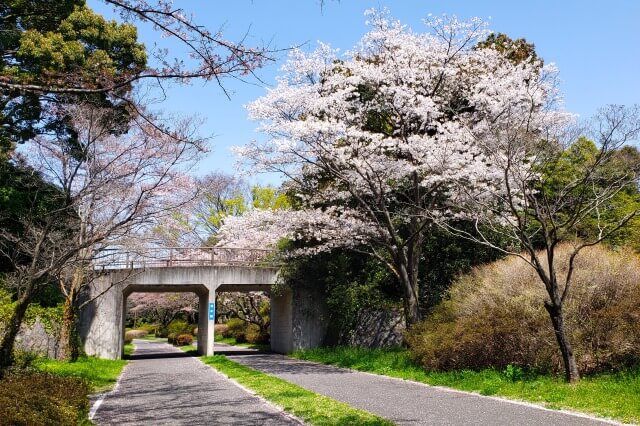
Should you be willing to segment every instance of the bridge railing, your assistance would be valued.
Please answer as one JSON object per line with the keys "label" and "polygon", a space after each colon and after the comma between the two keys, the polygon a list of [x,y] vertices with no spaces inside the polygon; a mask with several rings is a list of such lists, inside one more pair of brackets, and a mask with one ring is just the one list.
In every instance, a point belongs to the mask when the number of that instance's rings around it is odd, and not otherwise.
{"label": "bridge railing", "polygon": [[248,248],[214,247],[193,248],[189,247],[165,247],[161,248],[150,248],[143,251],[129,251],[117,249],[108,249],[103,251],[94,262],[96,269],[135,269],[173,267],[184,267],[226,265],[232,266],[275,267],[282,265],[276,250]]}

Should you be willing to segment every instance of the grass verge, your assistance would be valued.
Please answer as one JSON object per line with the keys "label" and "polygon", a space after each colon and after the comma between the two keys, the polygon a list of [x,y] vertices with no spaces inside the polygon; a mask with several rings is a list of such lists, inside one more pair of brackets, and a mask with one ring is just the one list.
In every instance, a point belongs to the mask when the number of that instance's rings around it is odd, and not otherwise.
{"label": "grass verge", "polygon": [[273,376],[258,371],[232,361],[221,355],[216,355],[208,357],[201,357],[202,361],[248,388],[267,400],[281,407],[287,412],[296,416],[313,425],[320,425],[324,426],[335,425],[392,425],[392,423],[373,414],[352,407],[346,404],[308,390]]}
{"label": "grass verge", "polygon": [[568,384],[558,377],[543,375],[524,375],[520,377],[516,374],[491,370],[476,371],[430,372],[413,362],[407,349],[373,349],[339,347],[335,348],[318,348],[294,352],[293,357],[388,376],[488,395],[493,395],[537,403],[553,409],[569,409],[615,419],[625,422],[640,423],[640,370],[612,373],[607,373],[585,378],[575,385]]}
{"label": "grass verge", "polygon": [[236,338],[230,337],[225,337],[216,334],[214,337],[215,342],[223,343],[234,346],[242,347],[259,350],[268,351],[270,350],[270,344],[255,344],[244,342],[237,342]]}
{"label": "grass verge", "polygon": [[130,356],[134,353],[135,347],[133,343],[128,343],[124,345],[124,353],[125,357],[129,357]]}
{"label": "grass verge", "polygon": [[35,367],[41,371],[51,373],[57,376],[66,377],[75,377],[85,380],[89,385],[91,392],[103,392],[107,391],[113,387],[127,362],[126,360],[110,360],[91,357],[83,357],[74,362],[67,362],[49,359],[40,359],[35,362]]}
{"label": "grass verge", "polygon": [[177,348],[189,354],[194,356],[198,356],[197,347],[194,345],[193,344],[189,345],[180,346]]}

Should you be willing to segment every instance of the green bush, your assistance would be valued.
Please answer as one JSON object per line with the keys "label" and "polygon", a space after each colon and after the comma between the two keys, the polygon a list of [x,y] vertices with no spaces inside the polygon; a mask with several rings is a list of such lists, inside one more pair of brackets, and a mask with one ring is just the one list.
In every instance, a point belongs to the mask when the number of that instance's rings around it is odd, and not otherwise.
{"label": "green bush", "polygon": [[245,342],[246,340],[247,323],[243,320],[239,318],[232,318],[226,323],[228,330],[228,336],[224,337],[231,337],[235,338],[237,342]]}
{"label": "green bush", "polygon": [[139,330],[143,330],[147,332],[148,334],[152,334],[157,335],[159,330],[160,326],[156,324],[148,324],[144,323],[146,324],[141,324],[136,328]]}
{"label": "green bush", "polygon": [[76,378],[68,377],[59,377],[45,373],[9,373],[0,383],[0,424],[7,425],[68,425],[85,424],[89,408],[89,388],[86,383]]}
{"label": "green bush", "polygon": [[214,328],[214,332],[216,335],[220,335],[224,337],[231,337],[229,333],[229,329],[227,325],[228,324],[215,324]]}
{"label": "green bush", "polygon": [[14,367],[22,370],[31,368],[37,362],[40,357],[38,353],[27,351],[18,350],[14,350]]}
{"label": "green bush", "polygon": [[167,327],[168,334],[190,334],[195,326],[190,324],[186,321],[178,319],[175,319],[170,322]]}
{"label": "green bush", "polygon": [[169,333],[168,329],[165,327],[159,327],[156,332],[156,337],[163,338],[167,338]]}
{"label": "green bush", "polygon": [[[440,304],[426,320],[412,328],[406,336],[413,357],[428,369],[435,370],[479,369],[494,368],[505,372],[509,375],[520,374],[517,368],[545,371],[562,371],[562,361],[549,318],[543,304],[547,296],[543,286],[533,269],[518,258],[513,257],[474,269],[470,274],[458,278],[450,290],[449,299]],[[623,251],[617,252],[601,246],[585,249],[576,259],[573,286],[565,306],[566,324],[581,373],[588,373],[630,367],[640,364],[640,270],[640,261],[635,253]],[[560,246],[555,253],[560,265],[566,265],[570,247]],[[561,268],[558,272],[561,283],[567,272]]]}
{"label": "green bush", "polygon": [[263,344],[269,342],[269,334],[261,332],[260,327],[255,324],[249,324],[246,328],[245,336],[248,343],[257,344]]}
{"label": "green bush", "polygon": [[167,340],[169,344],[175,344],[176,338],[178,335],[175,333],[169,333],[167,337],[168,340]]}
{"label": "green bush", "polygon": [[190,334],[179,334],[174,340],[174,345],[178,346],[182,346],[189,345],[193,343],[193,336]]}

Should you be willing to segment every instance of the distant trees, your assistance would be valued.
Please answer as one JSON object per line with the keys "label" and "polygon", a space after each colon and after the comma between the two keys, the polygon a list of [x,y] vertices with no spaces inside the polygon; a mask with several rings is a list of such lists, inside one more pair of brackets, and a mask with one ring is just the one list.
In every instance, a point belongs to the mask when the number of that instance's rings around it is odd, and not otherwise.
{"label": "distant trees", "polygon": [[[198,311],[198,297],[193,293],[132,293],[127,300],[128,308],[128,314],[139,321],[145,321],[152,324],[158,325],[161,329],[165,329],[177,317],[181,314],[188,316],[192,321]],[[134,320],[134,328],[138,325]]]}
{"label": "distant trees", "polygon": [[217,315],[225,317],[227,320],[233,318],[238,318],[243,321],[248,325],[252,324],[257,327],[261,336],[269,336],[270,315],[269,308],[269,298],[261,292],[237,293],[222,293],[217,294]]}
{"label": "distant trees", "polygon": [[[240,178],[219,172],[214,172],[199,178],[195,178],[195,184],[198,189],[198,195],[189,203],[162,221],[159,226],[154,229],[154,237],[165,246],[186,247],[211,246],[218,245],[223,241],[227,242],[219,233],[224,223],[233,221],[246,215],[252,216],[258,212],[286,209],[290,207],[289,199],[283,191],[270,186],[250,186]],[[263,248],[262,244],[252,248]],[[230,246],[235,247],[232,241]]]}

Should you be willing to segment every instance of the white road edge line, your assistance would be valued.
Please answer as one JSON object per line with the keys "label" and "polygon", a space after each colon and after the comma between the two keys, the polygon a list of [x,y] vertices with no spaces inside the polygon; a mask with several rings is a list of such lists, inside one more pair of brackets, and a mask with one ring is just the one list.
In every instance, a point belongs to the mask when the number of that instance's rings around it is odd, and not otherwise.
{"label": "white road edge line", "polygon": [[550,412],[563,414],[576,417],[599,421],[605,423],[620,426],[638,426],[632,423],[623,423],[609,418],[593,416],[585,413],[563,409],[553,409],[534,403],[520,400],[508,399],[503,397],[482,395],[474,392],[460,390],[443,386],[433,385],[428,384],[411,380],[394,377],[363,371],[321,363],[313,361],[302,360],[295,358],[284,356],[287,358],[302,363],[308,363],[341,369],[357,373],[361,373],[372,376],[389,380],[405,382],[416,384],[424,387],[433,388],[443,391],[467,395],[482,398],[488,398],[499,402],[524,406]]}
{"label": "white road edge line", "polygon": [[208,367],[216,374],[220,376],[229,381],[237,387],[259,399],[260,401],[273,408],[278,412],[284,417],[296,422],[301,425],[308,425],[303,420],[291,414],[284,410],[284,408],[267,400],[259,395],[254,391],[242,385],[234,379],[219,371],[212,366],[205,363],[198,356],[197,360],[204,365]]}
{"label": "white road edge line", "polygon": [[[127,368],[130,365],[128,364],[123,367],[123,368],[113,388],[109,391],[104,393],[98,394],[98,398],[93,404],[89,412],[88,416],[89,420],[93,420],[99,408],[107,396],[117,391],[121,380],[124,375]],[[135,345],[134,348],[135,351]]]}

